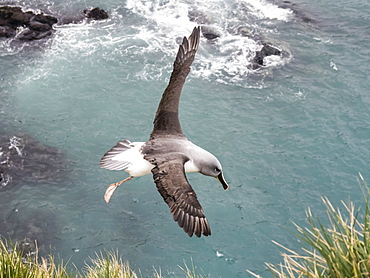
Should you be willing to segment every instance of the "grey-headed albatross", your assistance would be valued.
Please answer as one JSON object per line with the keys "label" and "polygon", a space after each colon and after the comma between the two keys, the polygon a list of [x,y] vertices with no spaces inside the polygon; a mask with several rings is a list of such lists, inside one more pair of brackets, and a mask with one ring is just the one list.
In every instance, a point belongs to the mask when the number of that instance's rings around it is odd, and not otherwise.
{"label": "grey-headed albatross", "polygon": [[215,177],[220,181],[224,189],[228,189],[228,185],[225,181],[220,163],[216,157],[207,151],[188,141],[182,131],[178,117],[178,109],[181,92],[198,47],[200,38],[200,27],[196,27],[188,39],[184,37],[177,53],[169,83],[163,94],[155,115],[153,131],[148,142],[131,142],[127,140],[119,141],[112,149],[105,153],[100,162],[100,167],[112,170],[125,170],[131,175],[122,181],[110,185],[103,198],[108,203],[115,189],[122,183],[135,177],[146,175],[151,172],[159,192],[169,207],[174,219],[190,237],[194,234],[198,237],[211,235],[211,230],[202,208],[193,189],[187,179],[185,173],[190,172],[199,172],[204,175]]}

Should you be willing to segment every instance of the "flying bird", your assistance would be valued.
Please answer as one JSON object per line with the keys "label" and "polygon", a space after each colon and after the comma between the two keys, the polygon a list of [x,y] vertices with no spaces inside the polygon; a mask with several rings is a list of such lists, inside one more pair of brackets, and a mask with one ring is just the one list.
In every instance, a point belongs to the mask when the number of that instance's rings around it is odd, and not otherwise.
{"label": "flying bird", "polygon": [[154,119],[154,127],[147,142],[132,142],[128,140],[120,141],[103,156],[100,162],[100,167],[112,170],[124,170],[129,173],[129,177],[119,182],[109,185],[104,196],[104,200],[108,203],[115,189],[121,184],[133,178],[152,173],[154,181],[160,194],[168,205],[175,221],[191,238],[194,234],[198,237],[211,235],[211,230],[208,221],[193,189],[187,180],[185,172],[199,172],[204,175],[215,177],[219,180],[225,190],[229,188],[224,178],[221,164],[214,155],[189,141],[185,136],[182,131],[178,116],[179,101],[182,89],[199,45],[200,35],[200,27],[195,27],[189,38],[184,37],[177,53],[169,83],[163,94]]}

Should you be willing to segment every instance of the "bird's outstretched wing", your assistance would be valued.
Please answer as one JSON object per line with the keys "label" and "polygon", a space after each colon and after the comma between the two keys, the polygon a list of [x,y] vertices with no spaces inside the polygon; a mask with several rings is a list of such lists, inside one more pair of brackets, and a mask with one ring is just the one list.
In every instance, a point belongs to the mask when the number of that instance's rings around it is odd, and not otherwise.
{"label": "bird's outstretched wing", "polygon": [[205,237],[211,235],[210,227],[195,193],[188,181],[185,174],[184,164],[187,160],[186,156],[180,153],[169,153],[169,154],[159,159],[147,157],[147,158],[155,167],[152,169],[153,177],[159,192],[169,207],[174,219],[178,224],[190,237],[194,234],[198,237],[200,237],[202,233]]}
{"label": "bird's outstretched wing", "polygon": [[173,67],[173,71],[170,78],[170,81],[162,96],[160,103],[158,107],[154,121],[154,127],[149,139],[152,139],[163,136],[167,137],[172,136],[177,136],[184,137],[178,117],[179,102],[182,89],[186,78],[190,71],[190,67],[194,59],[199,44],[200,34],[200,27],[195,27],[188,39],[185,36],[182,43],[179,48]]}

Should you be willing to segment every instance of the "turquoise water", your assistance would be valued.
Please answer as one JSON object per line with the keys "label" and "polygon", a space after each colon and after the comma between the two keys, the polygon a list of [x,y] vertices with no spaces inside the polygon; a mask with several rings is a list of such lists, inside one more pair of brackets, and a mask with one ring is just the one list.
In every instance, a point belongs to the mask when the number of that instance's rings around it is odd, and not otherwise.
{"label": "turquoise water", "polygon": [[[246,268],[268,277],[264,262],[279,263],[281,250],[272,240],[295,250],[301,246],[288,230],[294,230],[291,220],[305,226],[305,211],[309,206],[316,216],[325,218],[325,211],[320,196],[328,196],[335,206],[340,206],[340,200],[353,200],[360,206],[363,200],[357,179],[359,171],[369,181],[370,135],[369,125],[370,103],[368,73],[370,34],[369,28],[370,8],[368,1],[294,1],[290,9],[279,8],[276,3],[261,0],[227,1],[130,1],[53,1],[44,4],[40,1],[22,1],[28,8],[58,14],[75,13],[87,7],[101,6],[112,16],[105,21],[58,26],[52,40],[28,45],[13,44],[8,41],[0,41],[0,122],[5,134],[26,133],[44,144],[57,148],[63,152],[66,164],[62,182],[50,184],[21,183],[0,193],[1,232],[16,238],[31,236],[60,256],[81,268],[89,257],[102,250],[117,250],[134,269],[140,269],[144,276],[152,273],[153,265],[169,277],[182,276],[182,271],[176,266],[192,260],[200,273],[214,277],[249,277]],[[209,24],[223,34],[219,40],[210,42],[203,38],[181,98],[180,115],[183,131],[191,141],[215,154],[221,162],[231,189],[225,192],[216,180],[197,174],[188,175],[209,220],[212,230],[212,237],[190,238],[177,226],[156,188],[150,175],[134,179],[119,188],[108,205],[103,200],[105,189],[111,183],[126,177],[126,173],[100,169],[98,163],[102,155],[119,140],[146,141],[151,131],[154,114],[161,95],[168,82],[179,39],[184,35],[188,36],[195,25],[186,15],[195,8],[208,16]],[[247,67],[261,40],[269,41],[283,49],[286,54],[283,58],[270,57],[265,67],[253,72]],[[252,38],[243,37],[236,32],[242,25],[253,34]],[[312,18],[307,23],[302,17]]]}

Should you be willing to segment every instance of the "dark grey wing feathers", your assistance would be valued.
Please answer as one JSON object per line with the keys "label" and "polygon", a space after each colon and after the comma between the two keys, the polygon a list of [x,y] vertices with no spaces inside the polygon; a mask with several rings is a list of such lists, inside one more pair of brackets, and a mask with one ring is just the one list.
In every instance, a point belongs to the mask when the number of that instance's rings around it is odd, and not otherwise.
{"label": "dark grey wing feathers", "polygon": [[189,38],[184,37],[182,43],[179,47],[179,48],[174,64],[174,69],[175,69],[184,62],[184,65],[186,61],[190,58],[192,59],[189,65],[189,67],[194,59],[194,57],[199,45],[200,33],[200,27],[196,27],[193,31]]}
{"label": "dark grey wing feathers", "polygon": [[194,234],[199,238],[202,234],[206,236],[211,235],[211,232],[209,224],[205,216],[196,194],[187,180],[184,169],[184,164],[186,161],[186,157],[180,154],[175,155],[172,153],[166,158],[156,159],[147,157],[145,158],[155,166],[152,170],[154,180],[157,186],[159,192],[169,207],[174,219],[178,224],[190,237]]}
{"label": "dark grey wing feathers", "polygon": [[173,71],[170,78],[170,81],[163,94],[157,110],[154,122],[154,128],[149,138],[152,139],[159,137],[184,137],[178,117],[178,111],[181,92],[187,76],[190,71],[190,67],[194,59],[199,44],[200,32],[200,27],[195,27],[188,39],[184,37],[183,41],[179,48],[173,67]]}
{"label": "dark grey wing feathers", "polygon": [[200,35],[200,27],[196,27],[188,38],[184,37],[182,43],[179,47],[173,68],[169,83],[164,92],[158,107],[154,121],[154,127],[149,140],[143,150],[144,158],[154,165],[152,171],[154,180],[157,186],[159,192],[169,207],[174,219],[178,224],[190,237],[194,234],[198,237],[211,235],[210,227],[195,193],[191,186],[188,182],[185,174],[184,165],[188,158],[184,155],[180,153],[175,153],[171,150],[166,149],[161,151],[162,145],[162,140],[155,140],[158,138],[162,139],[167,138],[184,138],[178,116],[179,101],[182,89],[199,45]]}

